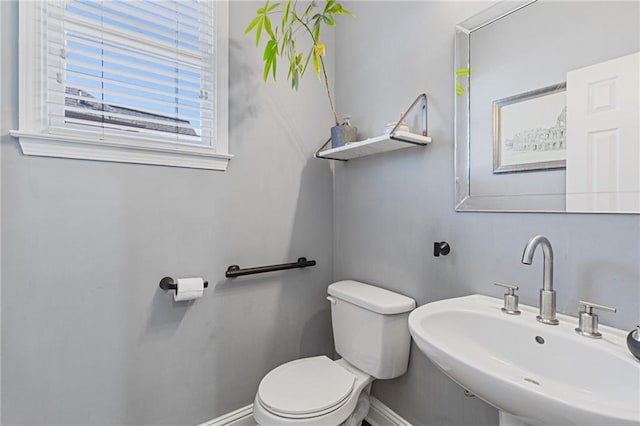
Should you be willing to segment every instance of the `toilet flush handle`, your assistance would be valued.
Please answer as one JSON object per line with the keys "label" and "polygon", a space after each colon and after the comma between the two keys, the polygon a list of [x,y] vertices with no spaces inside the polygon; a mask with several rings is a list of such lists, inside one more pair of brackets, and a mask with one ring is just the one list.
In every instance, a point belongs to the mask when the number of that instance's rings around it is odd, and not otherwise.
{"label": "toilet flush handle", "polygon": [[333,297],[331,296],[327,296],[326,299],[332,303],[330,304],[336,304],[337,300]]}

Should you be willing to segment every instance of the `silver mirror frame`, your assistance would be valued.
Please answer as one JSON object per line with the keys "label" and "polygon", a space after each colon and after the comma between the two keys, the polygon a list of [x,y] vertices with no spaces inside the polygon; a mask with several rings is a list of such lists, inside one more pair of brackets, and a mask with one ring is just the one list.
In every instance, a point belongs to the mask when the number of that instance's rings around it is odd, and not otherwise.
{"label": "silver mirror frame", "polygon": [[[455,95],[455,128],[454,132],[455,144],[455,158],[454,162],[456,211],[503,212],[564,212],[563,209],[539,208],[541,202],[554,205],[564,205],[564,194],[541,194],[521,196],[489,196],[475,197],[471,195],[470,169],[470,92],[470,72],[464,76],[466,81],[465,92],[461,95]],[[523,0],[521,1],[503,1],[458,24],[455,33],[455,47],[454,64],[455,70],[471,68],[470,53],[470,39],[473,32],[529,5],[538,0]]]}

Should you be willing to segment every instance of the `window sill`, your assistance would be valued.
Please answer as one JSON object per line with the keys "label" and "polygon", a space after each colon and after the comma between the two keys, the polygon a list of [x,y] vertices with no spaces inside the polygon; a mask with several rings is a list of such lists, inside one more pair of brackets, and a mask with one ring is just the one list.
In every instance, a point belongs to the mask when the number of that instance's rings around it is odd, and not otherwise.
{"label": "window sill", "polygon": [[234,156],[214,152],[213,148],[200,146],[170,144],[138,140],[131,138],[127,140],[122,138],[118,141],[95,140],[74,136],[40,133],[34,133],[12,130],[9,134],[18,138],[23,154],[28,155],[91,160],[156,165],[225,171],[229,160]]}

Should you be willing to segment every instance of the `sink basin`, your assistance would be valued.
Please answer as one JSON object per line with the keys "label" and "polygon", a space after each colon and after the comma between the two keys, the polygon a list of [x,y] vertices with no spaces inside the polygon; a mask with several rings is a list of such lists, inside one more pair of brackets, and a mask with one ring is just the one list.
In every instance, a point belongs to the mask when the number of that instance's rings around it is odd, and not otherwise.
{"label": "sink basin", "polygon": [[561,324],[553,326],[536,322],[537,308],[520,304],[521,316],[507,315],[500,310],[503,300],[480,295],[473,295],[429,303],[414,310],[409,317],[410,332],[421,351],[453,380],[483,400],[501,410],[501,419],[508,418],[510,423],[540,425],[629,425],[640,426],[640,362],[627,351],[625,331],[601,325],[602,339],[592,339],[576,334],[577,318],[557,314]]}

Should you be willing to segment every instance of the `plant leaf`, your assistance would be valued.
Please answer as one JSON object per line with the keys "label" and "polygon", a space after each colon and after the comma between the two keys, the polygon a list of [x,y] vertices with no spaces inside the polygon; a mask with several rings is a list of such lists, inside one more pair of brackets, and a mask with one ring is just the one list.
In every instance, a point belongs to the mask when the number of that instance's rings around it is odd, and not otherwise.
{"label": "plant leaf", "polygon": [[[273,55],[272,64],[272,76],[274,81],[276,80],[276,76],[277,60],[277,54],[275,54]],[[277,45],[275,45],[275,50],[277,53]]]}
{"label": "plant leaf", "polygon": [[258,23],[256,31],[256,46],[260,45],[259,44],[262,32],[264,20],[264,16],[261,16],[261,20]]}
{"label": "plant leaf", "polygon": [[274,42],[274,40],[273,39],[269,39],[265,47],[263,55],[263,60],[267,61],[266,60],[272,55],[272,46]]}
{"label": "plant leaf", "polygon": [[285,25],[289,18],[289,13],[291,4],[291,0],[286,0],[285,4],[283,8],[283,12],[281,24],[284,32]]}
{"label": "plant leaf", "polygon": [[[312,50],[316,49],[314,48],[316,47],[312,47],[307,56],[303,67],[302,68],[301,73],[303,76],[305,72],[311,59],[312,54]],[[300,54],[300,59],[302,59],[302,54]]]}
{"label": "plant leaf", "polygon": [[338,3],[332,2],[331,6],[328,5],[327,9],[326,7],[325,9],[325,13],[339,13],[339,12],[342,8],[342,6]]}
{"label": "plant leaf", "polygon": [[335,20],[331,15],[323,15],[323,18],[324,22],[331,26],[335,26],[336,25]]}
{"label": "plant leaf", "polygon": [[244,33],[246,34],[250,32],[258,23],[262,18],[262,16],[256,16],[246,28]]}
{"label": "plant leaf", "polygon": [[327,0],[323,13],[325,13],[331,8],[332,8],[335,2],[335,0]]}
{"label": "plant leaf", "polygon": [[304,54],[300,53],[295,57],[295,63],[296,61],[295,67],[297,75],[297,85],[298,87],[300,78],[304,75],[304,71],[305,71],[302,65],[303,55]]}
{"label": "plant leaf", "polygon": [[295,68],[293,72],[292,79],[292,88],[295,88],[293,89],[298,90],[299,84],[299,72],[298,68]]}
{"label": "plant leaf", "polygon": [[263,73],[263,81],[267,81],[271,65],[271,61],[269,60],[265,60],[265,65]]}
{"label": "plant leaf", "polygon": [[270,39],[265,47],[264,52],[264,60],[265,64],[264,73],[263,77],[265,81],[268,79],[270,69],[273,73],[273,79],[276,80],[276,71],[278,60],[278,41],[275,39]]}
{"label": "plant leaf", "polygon": [[320,69],[320,58],[318,53],[316,49],[314,48],[312,52],[313,60],[314,70],[319,80],[320,78],[321,80]]}
{"label": "plant leaf", "polygon": [[343,14],[351,16],[353,16],[353,13],[343,7],[340,3],[336,3],[333,7],[326,11],[333,14]]}
{"label": "plant leaf", "polygon": [[305,11],[303,15],[309,15],[312,10],[316,7],[316,3],[315,1],[311,1],[311,2]]}
{"label": "plant leaf", "polygon": [[272,59],[269,55],[265,49],[264,59],[265,67],[264,65],[263,76],[263,81],[267,81],[268,80],[268,76],[272,65]]}
{"label": "plant leaf", "polygon": [[266,44],[263,56],[265,62],[265,66],[263,76],[264,81],[268,80],[269,71],[272,70],[274,81],[276,77],[277,57],[278,49],[277,39],[269,39]]}
{"label": "plant leaf", "polygon": [[264,27],[269,36],[274,39],[276,38],[274,32],[273,32],[270,18],[266,15],[264,15]]}
{"label": "plant leaf", "polygon": [[[275,64],[274,59],[276,57],[272,57],[266,60],[265,61],[265,66],[263,74],[263,79],[266,83],[267,79],[268,81],[270,70],[271,72]],[[274,79],[275,81],[275,77],[274,75]]]}
{"label": "plant leaf", "polygon": [[296,46],[295,41],[294,39],[290,39],[287,47],[287,51],[286,53],[291,67],[294,68],[296,64]]}
{"label": "plant leaf", "polygon": [[288,43],[290,32],[291,31],[283,31],[283,34],[281,42],[281,46],[279,52],[280,55],[283,55],[285,49]]}
{"label": "plant leaf", "polygon": [[272,11],[280,5],[280,3],[275,3],[266,9],[266,13],[272,12]]}
{"label": "plant leaf", "polygon": [[261,14],[264,15],[266,13],[267,9],[269,6],[269,0],[266,0],[266,1],[263,7],[258,9],[257,12],[257,14]]}

